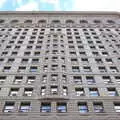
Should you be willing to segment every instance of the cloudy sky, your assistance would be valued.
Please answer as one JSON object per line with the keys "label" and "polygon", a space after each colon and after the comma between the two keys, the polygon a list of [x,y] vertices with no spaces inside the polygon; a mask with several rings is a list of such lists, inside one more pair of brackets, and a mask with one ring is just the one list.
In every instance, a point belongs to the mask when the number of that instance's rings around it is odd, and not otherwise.
{"label": "cloudy sky", "polygon": [[9,12],[9,10],[14,11],[40,11],[38,10],[45,11],[120,11],[120,0],[0,0],[0,11],[4,11],[8,10]]}

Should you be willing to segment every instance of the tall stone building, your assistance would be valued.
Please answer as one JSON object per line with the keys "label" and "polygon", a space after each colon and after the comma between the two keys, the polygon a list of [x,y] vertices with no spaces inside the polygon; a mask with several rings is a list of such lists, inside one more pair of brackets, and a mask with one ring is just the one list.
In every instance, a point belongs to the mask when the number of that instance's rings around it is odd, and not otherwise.
{"label": "tall stone building", "polygon": [[120,13],[95,12],[0,12],[0,120],[120,120]]}

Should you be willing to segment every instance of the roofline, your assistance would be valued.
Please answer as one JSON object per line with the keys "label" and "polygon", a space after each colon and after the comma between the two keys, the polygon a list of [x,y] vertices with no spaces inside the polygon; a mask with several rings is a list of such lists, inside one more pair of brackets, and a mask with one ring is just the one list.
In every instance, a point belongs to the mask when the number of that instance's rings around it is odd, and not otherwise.
{"label": "roofline", "polygon": [[17,15],[15,14],[20,15],[24,14],[25,16],[25,14],[36,15],[43,14],[50,15],[54,15],[58,14],[61,15],[59,14],[63,15],[67,15],[65,14],[70,15],[68,14],[72,15],[70,14],[77,15],[118,15],[119,17],[120,13],[120,12],[112,11],[0,11],[0,15],[10,15],[8,14]]}

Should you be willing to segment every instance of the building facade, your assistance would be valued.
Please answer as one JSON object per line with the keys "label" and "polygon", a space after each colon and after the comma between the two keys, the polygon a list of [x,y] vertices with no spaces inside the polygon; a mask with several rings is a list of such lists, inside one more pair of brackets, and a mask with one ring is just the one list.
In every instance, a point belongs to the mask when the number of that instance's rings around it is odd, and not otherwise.
{"label": "building facade", "polygon": [[120,13],[95,12],[0,12],[0,120],[120,120]]}

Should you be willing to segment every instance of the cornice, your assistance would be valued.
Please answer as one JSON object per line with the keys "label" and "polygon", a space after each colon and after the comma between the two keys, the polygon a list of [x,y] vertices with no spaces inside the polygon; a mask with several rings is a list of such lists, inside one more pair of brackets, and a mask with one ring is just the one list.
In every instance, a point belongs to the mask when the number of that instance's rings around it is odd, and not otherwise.
{"label": "cornice", "polygon": [[109,12],[105,11],[0,11],[0,15],[43,15],[41,14],[48,15],[59,15],[57,14],[62,15],[98,15],[96,16],[101,15],[111,15],[120,16],[120,12],[110,11]]}

